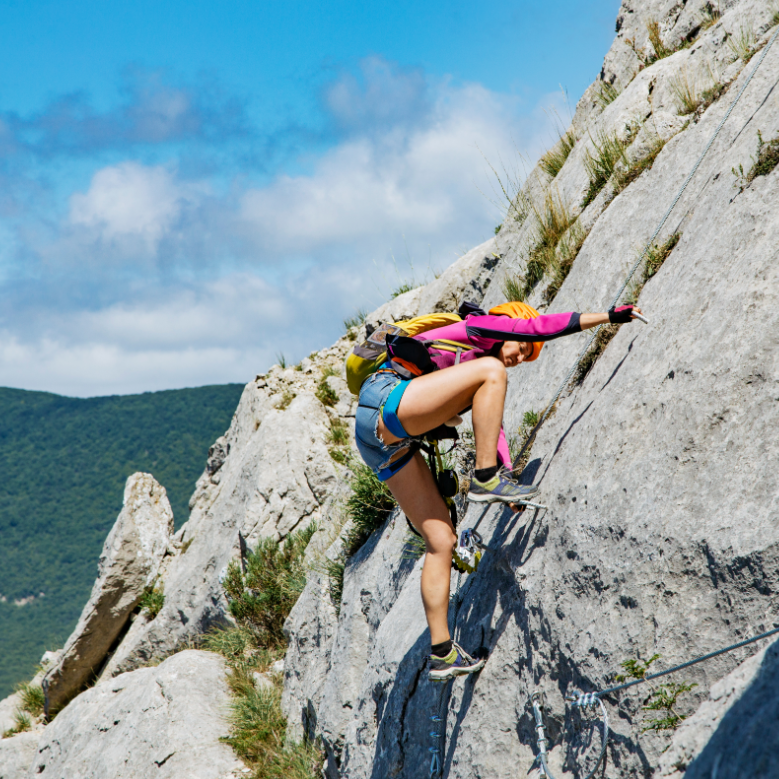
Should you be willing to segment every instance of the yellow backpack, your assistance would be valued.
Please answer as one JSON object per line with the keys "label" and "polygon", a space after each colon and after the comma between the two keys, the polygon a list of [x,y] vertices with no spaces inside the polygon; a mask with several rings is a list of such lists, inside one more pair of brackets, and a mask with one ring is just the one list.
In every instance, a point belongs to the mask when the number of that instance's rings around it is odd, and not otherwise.
{"label": "yellow backpack", "polygon": [[393,324],[385,323],[372,332],[365,341],[354,347],[346,359],[346,376],[348,387],[353,394],[358,395],[363,382],[385,362],[387,357],[386,339],[388,335],[400,335],[409,337],[461,321],[461,315],[454,313],[431,313]]}

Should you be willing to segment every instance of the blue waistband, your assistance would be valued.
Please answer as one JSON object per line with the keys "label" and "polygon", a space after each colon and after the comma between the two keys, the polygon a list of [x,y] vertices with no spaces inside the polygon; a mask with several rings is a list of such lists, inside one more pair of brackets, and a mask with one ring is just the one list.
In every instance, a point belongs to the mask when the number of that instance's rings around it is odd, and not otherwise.
{"label": "blue waistband", "polygon": [[401,380],[391,391],[382,408],[382,418],[387,429],[394,435],[399,438],[408,438],[409,434],[404,429],[397,415],[399,404],[406,389],[410,383],[410,380]]}

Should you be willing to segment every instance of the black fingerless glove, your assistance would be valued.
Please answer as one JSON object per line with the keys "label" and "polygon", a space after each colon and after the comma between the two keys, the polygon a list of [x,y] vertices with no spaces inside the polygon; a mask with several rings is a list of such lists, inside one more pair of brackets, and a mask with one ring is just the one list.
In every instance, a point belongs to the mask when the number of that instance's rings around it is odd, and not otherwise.
{"label": "black fingerless glove", "polygon": [[612,307],[608,312],[609,318],[609,322],[613,324],[621,324],[629,322],[632,320],[633,305],[626,305],[618,308]]}

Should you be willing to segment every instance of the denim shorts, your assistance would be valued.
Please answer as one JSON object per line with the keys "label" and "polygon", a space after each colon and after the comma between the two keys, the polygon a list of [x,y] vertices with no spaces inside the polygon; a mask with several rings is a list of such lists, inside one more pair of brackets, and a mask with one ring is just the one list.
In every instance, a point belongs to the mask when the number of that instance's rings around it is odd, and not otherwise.
{"label": "denim shorts", "polygon": [[[362,458],[381,481],[385,481],[403,468],[410,461],[418,447],[417,439],[408,435],[397,416],[398,407],[403,394],[410,381],[404,380],[394,371],[382,370],[368,377],[361,387],[356,415],[355,432],[356,444]],[[380,412],[386,429],[403,440],[386,446],[378,437],[377,429]],[[405,455],[390,463],[390,460],[403,450],[407,450]]]}

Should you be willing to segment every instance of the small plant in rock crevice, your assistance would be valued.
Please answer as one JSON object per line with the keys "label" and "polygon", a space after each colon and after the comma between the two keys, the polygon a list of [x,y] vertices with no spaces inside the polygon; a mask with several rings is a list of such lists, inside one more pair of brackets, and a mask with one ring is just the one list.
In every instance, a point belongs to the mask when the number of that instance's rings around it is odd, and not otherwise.
{"label": "small plant in rock crevice", "polygon": [[615,195],[621,192],[637,179],[646,171],[651,169],[657,157],[663,149],[667,142],[657,136],[644,156],[631,164],[628,167],[617,170],[614,180]]}
{"label": "small plant in rock crevice", "polygon": [[30,716],[22,710],[17,710],[14,715],[14,722],[13,726],[2,733],[2,739],[9,738],[17,734],[30,730],[32,726],[32,722]]}
{"label": "small plant in rock crevice", "polygon": [[357,552],[376,530],[380,528],[396,507],[396,503],[386,485],[378,479],[371,469],[362,463],[351,461],[352,475],[350,483],[352,492],[346,502],[346,513],[349,523],[342,539],[342,549],[338,559],[325,561],[325,569],[330,581],[329,587],[331,599],[339,612],[340,602],[343,591],[343,579],[346,562]]}
{"label": "small plant in rock crevice", "polygon": [[711,2],[707,2],[702,11],[702,20],[701,29],[706,30],[715,25],[721,19],[721,12],[719,6],[719,1],[715,4]]}
{"label": "small plant in rock crevice", "polygon": [[767,176],[774,170],[779,163],[779,136],[768,142],[764,141],[761,131],[758,131],[758,144],[757,157],[753,159],[753,164],[749,171],[745,173],[743,165],[739,165],[738,169],[733,168],[732,172],[736,177],[736,185],[741,193],[759,176]]}
{"label": "small plant in rock crevice", "polygon": [[[534,245],[529,249],[524,273],[521,277],[509,276],[503,281],[502,290],[507,300],[524,301],[549,271],[555,269],[558,265],[557,251],[563,237],[576,220],[559,195],[550,190],[546,194],[542,208],[533,208],[536,222]],[[577,240],[572,240],[563,247],[569,256]],[[565,262],[570,265],[583,240],[576,247],[572,257],[566,257]]]}
{"label": "small plant in rock crevice", "polygon": [[30,682],[17,684],[15,690],[19,697],[19,703],[14,715],[14,725],[2,733],[2,738],[6,738],[31,729],[33,719],[44,715],[45,697],[42,687],[36,683]]}
{"label": "small plant in rock crevice", "polygon": [[[696,683],[662,683],[645,697],[642,707],[643,710],[664,712],[664,716],[649,720],[642,732],[675,729],[686,717],[675,710],[680,695],[693,689]],[[630,679],[642,680],[646,678],[650,666],[662,656],[656,652],[646,662],[639,659],[628,659],[620,664],[626,673],[616,675],[615,679],[616,683],[622,683]]]}
{"label": "small plant in rock crevice", "polygon": [[285,356],[282,352],[278,352],[276,356],[277,360],[277,363],[281,369],[286,369],[287,365],[287,360]]}
{"label": "small plant in rock crevice", "polygon": [[582,227],[581,222],[577,219],[559,241],[550,262],[547,267],[547,271],[551,274],[551,278],[543,294],[544,302],[548,304],[552,302],[557,294],[571,269],[576,258],[588,235],[588,231]]}
{"label": "small plant in rock crevice", "polygon": [[331,428],[326,441],[336,447],[342,447],[347,445],[349,441],[348,424],[340,418],[336,417],[331,420]]}
{"label": "small plant in rock crevice", "polygon": [[338,401],[338,395],[329,385],[326,377],[323,377],[318,384],[315,393],[316,398],[324,405],[327,407],[332,407],[336,405]]}
{"label": "small plant in rock crevice", "polygon": [[276,407],[279,410],[286,410],[295,398],[297,394],[289,390],[285,390],[282,394],[279,402]]}
{"label": "small plant in rock crevice", "polygon": [[659,22],[655,18],[650,18],[645,23],[649,43],[652,50],[648,53],[637,46],[635,39],[625,39],[625,43],[632,48],[640,63],[640,69],[651,65],[659,60],[670,56],[680,50],[690,46],[690,40],[683,40],[674,46],[667,46],[662,39]]}
{"label": "small plant in rock crevice", "polygon": [[625,300],[625,304],[633,304],[637,303],[641,292],[646,282],[656,274],[675,248],[681,237],[681,233],[677,232],[670,236],[666,241],[661,244],[655,244],[648,249],[646,253],[643,266],[638,279],[631,286],[629,292]]}
{"label": "small plant in rock crevice", "polygon": [[669,80],[669,85],[674,96],[677,107],[681,115],[691,114],[696,111],[700,103],[700,99],[695,82],[690,75],[686,67],[682,67],[678,73]]}
{"label": "small plant in rock crevice", "polygon": [[522,424],[519,427],[516,435],[509,437],[508,441],[510,452],[514,466],[513,466],[515,473],[521,473],[529,462],[532,450],[532,443],[524,452],[521,460],[517,463],[517,457],[529,440],[533,430],[539,421],[540,414],[532,410],[524,412]]}
{"label": "small plant in rock crevice", "polygon": [[158,586],[147,587],[140,599],[138,606],[145,614],[149,620],[153,620],[160,612],[164,604],[164,593],[162,585]]}
{"label": "small plant in rock crevice", "polygon": [[578,365],[572,381],[573,384],[581,384],[584,380],[594,365],[597,360],[617,333],[621,325],[617,324],[610,324],[600,326],[594,341],[588,350],[581,359]]}
{"label": "small plant in rock crevice", "polygon": [[351,331],[361,326],[367,316],[368,312],[360,307],[352,316],[345,318],[343,322],[346,334],[350,334]]}
{"label": "small plant in rock crevice", "polygon": [[618,97],[620,93],[616,86],[606,81],[599,80],[596,96],[597,103],[604,109]]}

